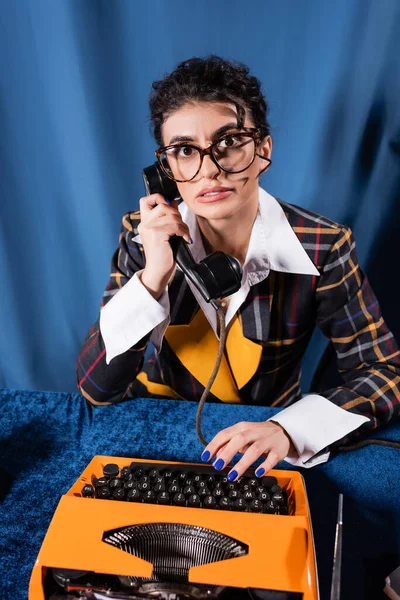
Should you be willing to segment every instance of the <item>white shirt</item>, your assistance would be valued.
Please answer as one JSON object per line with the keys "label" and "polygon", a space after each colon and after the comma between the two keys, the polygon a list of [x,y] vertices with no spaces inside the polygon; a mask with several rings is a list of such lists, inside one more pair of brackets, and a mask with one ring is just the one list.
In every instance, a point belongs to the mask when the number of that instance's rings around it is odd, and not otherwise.
{"label": "white shirt", "polygon": [[[244,265],[241,288],[231,296],[225,318],[227,327],[247,297],[250,287],[268,277],[270,270],[319,276],[319,272],[308,256],[289,223],[281,206],[275,198],[259,186],[259,207],[252,231]],[[116,356],[125,352],[151,331],[150,339],[158,353],[161,348],[164,333],[170,322],[170,307],[167,287],[158,301],[151,295],[136,274],[119,290],[100,312],[100,329],[105,344],[107,365]],[[304,467],[310,467],[327,461],[330,453],[325,450],[327,446],[347,435],[369,419],[344,410],[319,394],[308,394],[270,419],[283,427],[290,437],[297,451],[293,456],[289,455],[285,460],[293,465]],[[206,256],[196,216],[183,201],[178,208],[183,220],[188,226],[193,243],[190,248],[196,263]],[[217,322],[216,311],[202,297],[190,280],[186,278],[187,282],[217,336]],[[132,241],[141,242],[140,235],[132,236]]]}

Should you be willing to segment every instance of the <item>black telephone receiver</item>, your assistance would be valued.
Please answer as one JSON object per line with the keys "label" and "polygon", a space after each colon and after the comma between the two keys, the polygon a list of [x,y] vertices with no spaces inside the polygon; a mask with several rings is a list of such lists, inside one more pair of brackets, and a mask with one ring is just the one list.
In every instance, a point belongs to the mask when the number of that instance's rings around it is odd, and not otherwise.
{"label": "black telephone receiver", "polygon": [[[241,288],[242,271],[241,266],[237,259],[220,251],[213,252],[198,263],[195,262],[188,245],[182,237],[174,235],[169,238],[175,260],[179,266],[197,288],[206,302],[210,302],[217,311],[220,306],[215,299],[230,296]],[[157,162],[143,170],[143,180],[147,196],[156,193],[162,194],[168,200],[176,200],[180,198],[176,183],[165,175]]]}

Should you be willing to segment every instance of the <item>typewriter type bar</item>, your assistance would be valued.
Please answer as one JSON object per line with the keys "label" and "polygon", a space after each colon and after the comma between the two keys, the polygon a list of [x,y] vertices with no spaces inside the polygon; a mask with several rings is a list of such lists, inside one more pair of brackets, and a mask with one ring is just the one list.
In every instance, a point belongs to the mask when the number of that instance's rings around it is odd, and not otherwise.
{"label": "typewriter type bar", "polygon": [[[196,590],[193,596],[175,594],[176,598],[201,598],[197,591],[208,587],[212,590],[227,588],[270,590],[279,598],[301,598],[305,600],[319,600],[319,594],[312,527],[304,482],[301,474],[295,471],[273,470],[267,476],[274,476],[287,501],[288,510],[282,514],[196,507],[125,501],[84,496],[82,489],[102,478],[105,465],[117,465],[120,472],[126,473],[133,463],[144,470],[151,468],[163,472],[170,469],[179,479],[179,473],[190,472],[192,479],[196,474],[205,477],[218,473],[211,467],[201,464],[102,456],[95,456],[71,488],[61,499],[51,522],[32,572],[29,590],[29,600],[48,600],[44,583],[49,577],[50,570],[62,579],[64,572],[91,573],[125,580],[133,586],[140,582],[142,586],[138,595],[113,596],[109,591],[107,598],[156,598],[153,586],[162,586],[162,578],[176,590],[182,584],[186,593],[190,585]],[[178,548],[183,571],[172,567],[175,561],[166,559],[173,551],[174,542]],[[174,583],[168,582],[169,569],[174,572]],[[152,595],[145,596],[143,590],[152,588]],[[208,554],[203,544],[214,545]],[[244,476],[253,477],[253,472],[249,470]],[[210,592],[203,597],[215,598]],[[254,598],[270,597],[254,594]],[[223,478],[228,469],[219,473]],[[97,596],[82,595],[83,599]],[[75,596],[65,595],[68,599]]]}

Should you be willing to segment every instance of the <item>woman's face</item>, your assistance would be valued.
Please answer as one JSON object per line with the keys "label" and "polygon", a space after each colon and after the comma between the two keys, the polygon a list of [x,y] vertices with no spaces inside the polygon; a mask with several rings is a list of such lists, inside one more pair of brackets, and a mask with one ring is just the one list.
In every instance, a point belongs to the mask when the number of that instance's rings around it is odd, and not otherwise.
{"label": "woman's face", "polygon": [[[228,218],[234,214],[258,203],[258,178],[260,171],[266,167],[267,162],[256,155],[254,162],[244,171],[240,173],[229,173],[222,170],[206,155],[199,173],[190,181],[182,183],[177,183],[180,194],[185,202],[195,214],[208,220]],[[175,138],[179,137],[179,142],[184,140],[201,148],[205,148],[218,139],[230,132],[237,132],[237,112],[235,106],[225,103],[196,102],[187,104],[169,116],[162,127],[163,142],[165,146],[176,143]],[[269,158],[272,150],[272,142],[269,135],[257,149],[257,153]],[[203,195],[205,190],[209,190],[222,187],[226,189],[220,194]],[[246,118],[243,127],[255,127],[246,110]],[[220,129],[231,124],[231,129],[224,130],[223,134],[219,133]]]}

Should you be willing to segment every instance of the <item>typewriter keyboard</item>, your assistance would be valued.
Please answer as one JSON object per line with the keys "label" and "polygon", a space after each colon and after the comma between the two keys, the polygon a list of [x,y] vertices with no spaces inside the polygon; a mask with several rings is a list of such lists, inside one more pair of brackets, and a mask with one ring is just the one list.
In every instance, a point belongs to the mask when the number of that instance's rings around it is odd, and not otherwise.
{"label": "typewriter keyboard", "polygon": [[158,463],[133,462],[128,466],[120,467],[114,463],[105,464],[99,477],[92,476],[92,483],[86,483],[81,490],[81,496],[88,498],[198,508],[245,512],[289,515],[287,493],[279,486],[275,477],[269,476],[258,478],[248,472],[231,483],[227,478],[229,468],[219,471],[208,465],[174,465]]}

